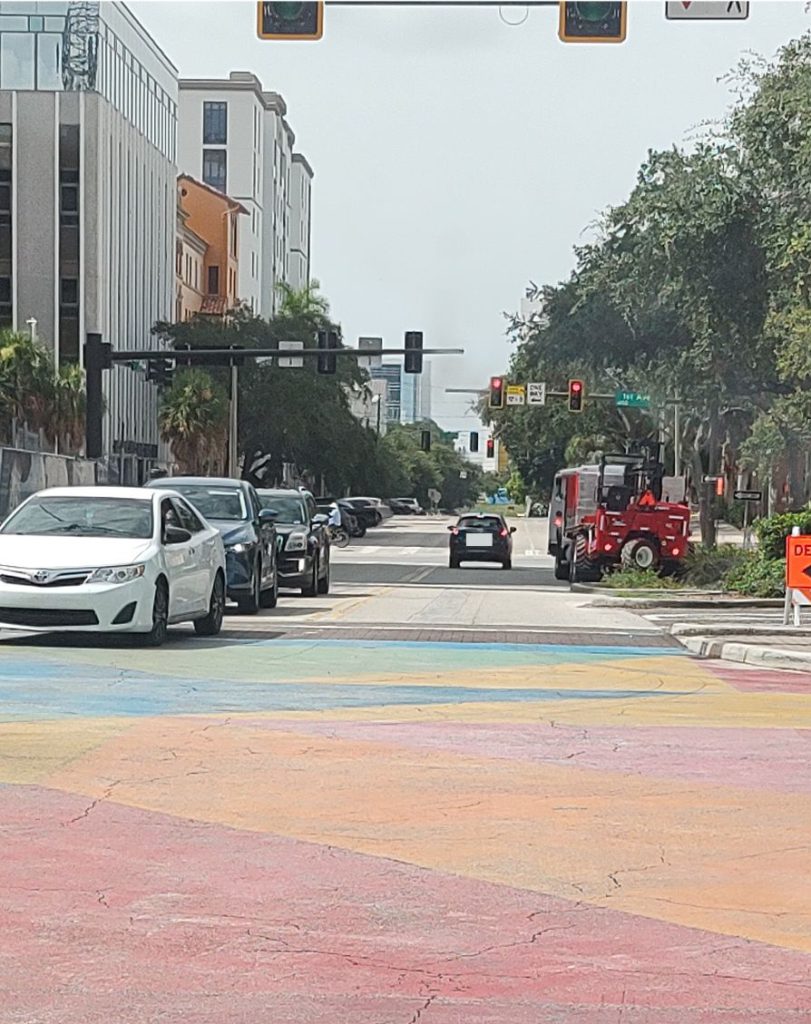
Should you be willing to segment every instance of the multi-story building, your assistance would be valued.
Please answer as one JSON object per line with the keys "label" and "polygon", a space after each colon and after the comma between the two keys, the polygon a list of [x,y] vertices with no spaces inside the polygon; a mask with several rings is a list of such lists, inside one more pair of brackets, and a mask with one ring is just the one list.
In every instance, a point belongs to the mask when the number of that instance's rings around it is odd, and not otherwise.
{"label": "multi-story building", "polygon": [[[173,318],[175,281],[177,70],[122,2],[64,2],[3,4],[0,20],[0,319],[18,329],[35,317],[40,338],[53,345],[56,364],[80,362],[86,332],[99,332],[117,348],[146,349],[154,344],[151,331],[154,322]],[[158,455],[157,394],[143,375],[121,365],[108,373],[104,443],[111,465],[128,483],[143,480]]]}
{"label": "multi-story building", "polygon": [[180,81],[180,116],[179,163],[182,171],[233,197],[246,208],[250,225],[240,233],[238,297],[265,318],[274,315],[279,302],[278,285],[283,282],[297,288],[309,282],[310,197],[312,170],[304,157],[294,152],[295,137],[286,119],[287,107],[279,94],[265,91],[259,79],[250,72],[231,72],[227,79],[189,79]]}
{"label": "multi-story building", "polygon": [[176,245],[176,306],[174,318],[176,322],[185,322],[201,311],[204,296],[205,278],[205,255],[208,247],[206,241],[194,232],[189,225],[189,214],[182,208],[179,188],[178,191]]}
{"label": "multi-story building", "polygon": [[311,166],[302,154],[294,153],[292,159],[292,173],[290,202],[291,212],[289,249],[288,284],[297,291],[309,286],[310,280],[311,205],[311,192],[313,173]]}
{"label": "multi-story building", "polygon": [[188,260],[187,268],[194,272],[200,295],[200,304],[195,312],[212,315],[223,316],[238,304],[240,218],[248,212],[241,203],[187,175],[181,175],[178,180],[179,205],[185,216],[184,227],[204,243],[200,273],[197,278],[197,263],[193,256]]}
{"label": "multi-story building", "polygon": [[400,363],[382,363],[370,366],[368,372],[373,380],[384,380],[386,384],[386,420],[389,426],[402,423],[402,383],[403,369]]}
{"label": "multi-story building", "polygon": [[352,392],[349,397],[349,405],[351,413],[364,426],[374,431],[380,436],[384,436],[387,428],[387,380],[372,380],[367,383],[363,390]]}

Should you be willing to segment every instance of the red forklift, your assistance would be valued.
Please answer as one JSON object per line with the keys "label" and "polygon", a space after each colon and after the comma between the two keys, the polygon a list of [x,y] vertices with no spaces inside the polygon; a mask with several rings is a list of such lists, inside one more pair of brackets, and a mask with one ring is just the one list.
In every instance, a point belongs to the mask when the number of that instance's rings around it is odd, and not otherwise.
{"label": "red forklift", "polygon": [[664,575],[678,573],[689,547],[690,513],[685,497],[685,482],[683,477],[666,477],[661,459],[661,446],[657,444],[632,453],[604,455],[598,464],[565,469],[556,473],[551,500],[548,551],[555,557],[555,578],[578,582],[597,582],[605,571],[615,566],[657,571]]}

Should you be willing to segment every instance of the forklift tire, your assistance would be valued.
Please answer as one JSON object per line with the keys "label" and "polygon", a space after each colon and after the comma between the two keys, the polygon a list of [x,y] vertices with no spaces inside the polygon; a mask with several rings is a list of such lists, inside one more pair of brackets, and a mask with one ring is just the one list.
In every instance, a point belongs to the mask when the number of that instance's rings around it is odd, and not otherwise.
{"label": "forklift tire", "polygon": [[574,542],[573,560],[571,564],[570,581],[578,583],[588,583],[599,582],[602,577],[602,571],[599,563],[588,557],[585,538],[579,535]]}
{"label": "forklift tire", "polygon": [[621,564],[624,569],[651,570],[658,570],[659,558],[659,551],[653,542],[645,538],[634,538],[624,545],[621,552]]}
{"label": "forklift tire", "polygon": [[555,580],[568,580],[570,577],[570,570],[569,563],[562,557],[561,548],[560,544],[556,550],[555,554],[554,573]]}

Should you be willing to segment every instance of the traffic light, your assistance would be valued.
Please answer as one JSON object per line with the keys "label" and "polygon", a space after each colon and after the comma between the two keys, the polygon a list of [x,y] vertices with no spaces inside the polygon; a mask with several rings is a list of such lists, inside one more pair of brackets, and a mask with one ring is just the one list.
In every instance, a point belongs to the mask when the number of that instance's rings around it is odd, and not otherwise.
{"label": "traffic light", "polygon": [[430,452],[431,448],[431,431],[426,429],[421,431],[421,443],[420,447],[423,452]]}
{"label": "traffic light", "polygon": [[411,374],[418,374],[422,373],[423,365],[423,358],[422,354],[423,342],[423,332],[410,331],[405,333],[405,343],[404,372]]}
{"label": "traffic light", "polygon": [[626,39],[627,19],[627,3],[616,0],[605,0],[605,2],[586,2],[586,0],[560,0],[559,38],[564,42],[599,43],[621,43]]}
{"label": "traffic light", "polygon": [[500,409],[504,407],[504,380],[500,377],[493,377],[490,379],[489,396],[489,400],[488,404],[491,409]]}
{"label": "traffic light", "polygon": [[174,364],[168,359],[160,358],[147,361],[146,381],[157,384],[161,388],[171,387],[174,371]]}
{"label": "traffic light", "polygon": [[331,329],[318,331],[318,347],[320,351],[318,356],[317,367],[318,374],[335,374],[337,367],[337,358],[335,351],[339,346],[337,331]]}
{"label": "traffic light", "polygon": [[582,380],[576,379],[571,379],[568,385],[568,408],[570,412],[579,413],[583,411],[584,385]]}
{"label": "traffic light", "polygon": [[489,459],[493,459],[495,456],[495,443],[493,437],[487,439],[486,444],[486,457]]}
{"label": "traffic light", "polygon": [[323,0],[314,1],[310,0],[277,0],[277,2],[258,2],[257,7],[257,30],[259,38],[267,40],[319,40],[322,36],[323,30],[324,5]]}
{"label": "traffic light", "polygon": [[479,437],[478,432],[470,432],[469,439],[469,451],[472,453],[477,453],[479,449]]}

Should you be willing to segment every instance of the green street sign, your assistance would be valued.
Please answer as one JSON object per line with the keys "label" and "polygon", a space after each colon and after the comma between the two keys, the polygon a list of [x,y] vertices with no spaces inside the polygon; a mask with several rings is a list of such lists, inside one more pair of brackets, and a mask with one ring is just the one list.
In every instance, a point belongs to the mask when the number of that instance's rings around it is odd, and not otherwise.
{"label": "green street sign", "polygon": [[650,407],[650,396],[631,391],[617,391],[615,394],[615,407],[629,407],[647,409]]}

